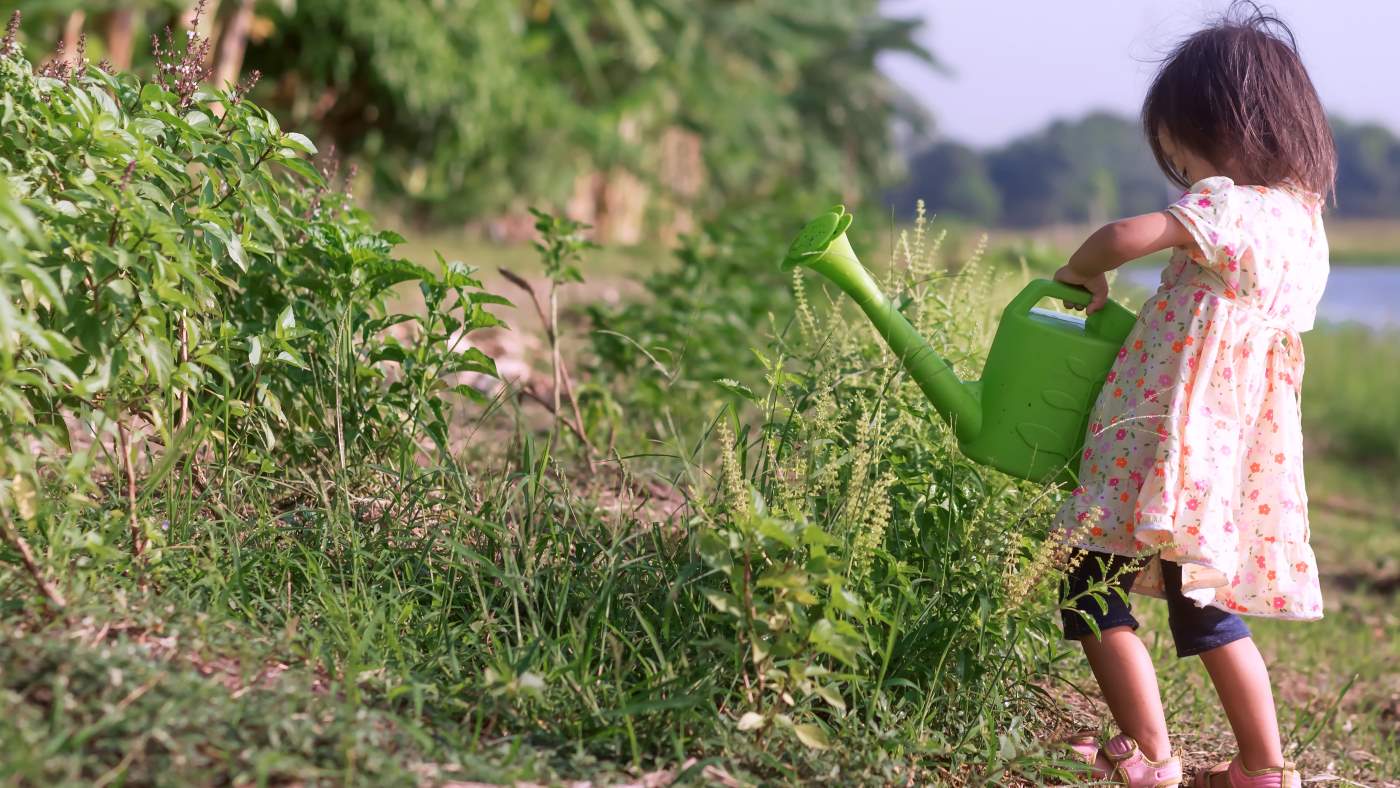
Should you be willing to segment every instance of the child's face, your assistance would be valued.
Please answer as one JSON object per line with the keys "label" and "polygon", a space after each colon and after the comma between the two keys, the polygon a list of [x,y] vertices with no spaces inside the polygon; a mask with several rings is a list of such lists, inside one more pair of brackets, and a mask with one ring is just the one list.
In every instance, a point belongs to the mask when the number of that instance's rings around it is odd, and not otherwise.
{"label": "child's face", "polygon": [[1169,165],[1177,172],[1181,174],[1186,183],[1193,184],[1202,179],[1223,173],[1219,167],[1202,157],[1178,145],[1169,133],[1164,130],[1159,132],[1158,138]]}

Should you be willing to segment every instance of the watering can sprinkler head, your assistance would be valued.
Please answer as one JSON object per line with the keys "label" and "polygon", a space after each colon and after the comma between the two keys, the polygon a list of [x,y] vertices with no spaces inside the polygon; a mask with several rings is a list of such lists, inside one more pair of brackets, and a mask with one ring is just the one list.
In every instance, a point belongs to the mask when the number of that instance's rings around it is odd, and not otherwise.
{"label": "watering can sprinkler head", "polygon": [[845,234],[853,219],[839,204],[812,220],[795,239],[781,264],[784,271],[800,266],[816,271],[850,296],[863,311],[941,417],[951,424],[963,452],[974,460],[1020,477],[1037,481],[1072,481],[1088,423],[1090,409],[1137,316],[1111,300],[1086,321],[1034,308],[1043,298],[1057,298],[1080,304],[1089,304],[1089,292],[1047,279],[1032,280],[1005,310],[979,382],[963,383],[894,306],[859,260]]}
{"label": "watering can sprinkler head", "polygon": [[793,241],[780,267],[786,272],[799,265],[814,268],[819,265],[822,257],[830,253],[860,264],[844,234],[853,221],[853,216],[845,211],[844,205],[836,205],[809,222]]}

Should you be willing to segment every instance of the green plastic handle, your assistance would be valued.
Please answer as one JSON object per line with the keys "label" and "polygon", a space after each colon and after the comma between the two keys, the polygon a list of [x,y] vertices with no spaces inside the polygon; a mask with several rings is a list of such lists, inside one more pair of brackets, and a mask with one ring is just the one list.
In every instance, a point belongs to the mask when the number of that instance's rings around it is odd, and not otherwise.
{"label": "green plastic handle", "polygon": [[[1087,306],[1092,300],[1092,294],[1086,289],[1050,279],[1037,279],[1030,282],[1012,302],[1008,307],[1008,312],[1012,314],[1025,314],[1044,298],[1057,298],[1072,304]],[[1106,336],[1108,307],[1112,303],[1111,299],[1104,307],[1085,317],[1085,332],[1099,336]]]}

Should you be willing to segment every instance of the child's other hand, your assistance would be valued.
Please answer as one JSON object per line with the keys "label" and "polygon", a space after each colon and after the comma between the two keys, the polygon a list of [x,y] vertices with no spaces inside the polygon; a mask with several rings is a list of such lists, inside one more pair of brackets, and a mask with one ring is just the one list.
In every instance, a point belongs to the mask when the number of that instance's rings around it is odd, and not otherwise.
{"label": "child's other hand", "polygon": [[[1066,265],[1055,272],[1053,278],[1057,281],[1087,289],[1091,293],[1092,298],[1086,309],[1086,314],[1092,314],[1102,308],[1108,299],[1109,287],[1105,273],[1100,273],[1087,277]],[[1085,307],[1065,301],[1065,307],[1072,309],[1080,309]]]}

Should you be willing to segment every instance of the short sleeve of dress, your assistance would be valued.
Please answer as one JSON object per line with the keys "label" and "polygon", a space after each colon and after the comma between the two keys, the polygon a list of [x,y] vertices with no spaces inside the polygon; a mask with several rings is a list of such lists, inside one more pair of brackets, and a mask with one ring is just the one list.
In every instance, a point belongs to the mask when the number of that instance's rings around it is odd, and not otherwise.
{"label": "short sleeve of dress", "polygon": [[1202,266],[1223,273],[1227,270],[1231,261],[1237,257],[1243,245],[1242,201],[1232,180],[1224,176],[1215,176],[1200,180],[1176,202],[1166,210],[1181,222],[1194,239],[1203,256],[1195,261]]}

